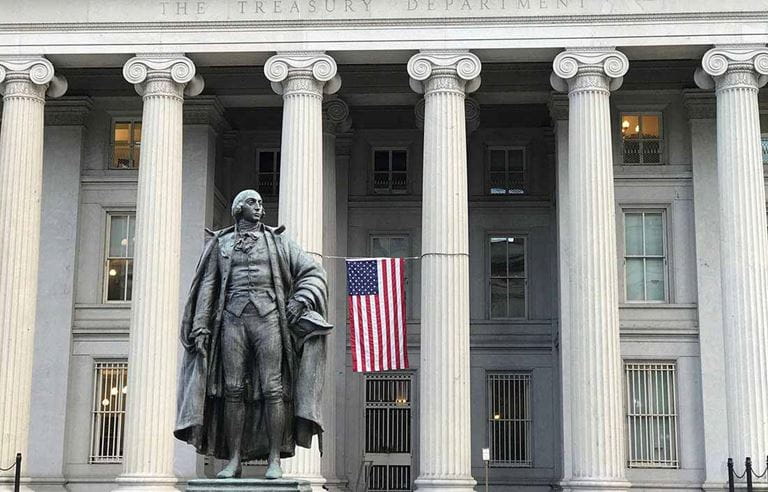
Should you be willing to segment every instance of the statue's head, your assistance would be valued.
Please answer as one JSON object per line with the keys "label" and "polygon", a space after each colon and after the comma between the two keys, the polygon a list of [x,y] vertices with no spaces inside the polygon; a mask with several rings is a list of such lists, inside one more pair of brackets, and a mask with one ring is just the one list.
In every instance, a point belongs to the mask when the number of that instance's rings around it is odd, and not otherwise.
{"label": "statue's head", "polygon": [[251,189],[247,189],[240,192],[233,201],[231,213],[236,222],[240,220],[244,220],[249,222],[258,223],[265,214],[261,195],[256,191]]}

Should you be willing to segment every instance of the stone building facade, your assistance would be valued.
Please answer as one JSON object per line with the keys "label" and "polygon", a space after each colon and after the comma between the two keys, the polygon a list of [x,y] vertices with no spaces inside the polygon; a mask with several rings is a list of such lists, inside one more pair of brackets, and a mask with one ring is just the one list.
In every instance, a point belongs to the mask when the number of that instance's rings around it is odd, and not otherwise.
{"label": "stone building facade", "polygon": [[[76,1],[72,2],[3,0],[0,12],[0,228],[0,468],[24,453],[24,486],[31,490],[173,490],[190,477],[211,475],[220,464],[173,440],[179,315],[207,229],[230,225],[229,204],[237,191],[252,186],[264,194],[267,224],[281,224],[326,266],[331,281],[335,326],[327,376],[325,452],[305,451],[286,463],[288,473],[336,491],[467,490],[488,486],[490,490],[723,490],[728,457],[762,463],[768,453],[768,248],[764,170],[768,152],[768,4],[765,0],[657,2],[578,0],[338,0]],[[411,256],[406,265],[409,371],[362,374],[351,372],[343,260],[335,257]],[[0,473],[0,490],[12,490],[10,473]],[[263,465],[252,462],[244,474],[258,476]]]}

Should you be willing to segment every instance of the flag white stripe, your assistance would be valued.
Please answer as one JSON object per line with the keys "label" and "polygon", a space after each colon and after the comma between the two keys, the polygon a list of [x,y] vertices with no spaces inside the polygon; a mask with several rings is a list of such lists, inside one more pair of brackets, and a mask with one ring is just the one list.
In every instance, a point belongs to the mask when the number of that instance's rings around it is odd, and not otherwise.
{"label": "flag white stripe", "polygon": [[368,327],[366,302],[366,296],[358,296],[360,304],[361,320],[360,326],[361,328],[365,354],[363,371],[371,371],[371,354]]}
{"label": "flag white stripe", "polygon": [[372,336],[373,362],[373,371],[380,371],[380,358],[379,341],[380,327],[378,326],[377,313],[376,296],[372,295],[366,296],[370,310],[370,324]]}
{"label": "flag white stripe", "polygon": [[388,317],[387,328],[389,332],[391,368],[396,369],[400,369],[397,359],[397,354],[398,352],[396,346],[397,342],[395,316],[395,306],[393,294],[396,290],[396,285],[393,278],[394,266],[400,260],[392,259],[387,259],[387,265],[386,272],[389,288],[387,293],[388,297]]}
{"label": "flag white stripe", "polygon": [[405,352],[407,345],[407,341],[405,337],[405,332],[404,327],[405,323],[402,302],[401,303],[402,297],[403,287],[401,284],[401,269],[402,263],[398,260],[395,264],[395,286],[397,309],[396,317],[397,319],[396,328],[398,331],[401,344],[399,355],[400,368],[405,368]]}
{"label": "flag white stripe", "polygon": [[351,296],[351,300],[353,311],[353,329],[355,332],[356,341],[355,345],[356,357],[356,364],[354,370],[359,372],[363,370],[363,362],[361,345],[364,343],[360,333],[360,327],[359,312],[357,296]]}

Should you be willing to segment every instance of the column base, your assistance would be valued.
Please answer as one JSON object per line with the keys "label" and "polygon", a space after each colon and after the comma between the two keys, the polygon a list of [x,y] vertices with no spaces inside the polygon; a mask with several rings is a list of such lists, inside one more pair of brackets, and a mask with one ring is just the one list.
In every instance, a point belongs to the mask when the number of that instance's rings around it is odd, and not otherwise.
{"label": "column base", "polygon": [[560,486],[563,492],[567,492],[571,491],[578,492],[585,492],[589,491],[602,492],[627,492],[631,485],[628,481],[620,480],[580,479],[570,480],[560,482]]}
{"label": "column base", "polygon": [[414,483],[417,491],[433,491],[437,492],[441,491],[460,492],[473,492],[476,484],[476,481],[470,477],[466,478],[458,478],[439,478],[435,479],[429,478],[417,478]]}
{"label": "column base", "polygon": [[179,492],[176,487],[178,480],[172,476],[157,476],[135,475],[121,475],[114,480],[117,486],[113,491],[116,492]]}

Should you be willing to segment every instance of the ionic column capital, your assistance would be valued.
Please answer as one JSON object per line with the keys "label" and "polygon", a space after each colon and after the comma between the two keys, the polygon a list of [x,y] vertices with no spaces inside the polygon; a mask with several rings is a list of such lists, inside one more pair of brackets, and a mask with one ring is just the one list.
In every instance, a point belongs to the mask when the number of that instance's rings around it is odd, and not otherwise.
{"label": "ionic column capital", "polygon": [[341,80],[337,73],[337,65],[334,59],[323,52],[286,52],[276,54],[268,59],[264,67],[265,76],[271,83],[273,89],[277,94],[286,96],[298,93],[320,97],[324,94],[332,94],[338,91],[341,86]]}
{"label": "ionic column capital", "polygon": [[16,55],[7,55],[0,58],[0,94],[7,98],[12,97],[28,97],[43,100],[46,95],[53,98],[62,96],[67,91],[67,82],[64,77],[56,75],[52,63],[42,56]]}
{"label": "ionic column capital", "polygon": [[434,91],[460,91],[464,93],[470,93],[475,91],[479,88],[481,81],[480,74],[482,66],[478,57],[469,51],[455,51],[432,50],[421,52],[411,57],[407,65],[407,70],[410,77],[410,86],[415,92],[427,94]]}
{"label": "ionic column capital", "polygon": [[554,89],[561,92],[570,92],[582,90],[615,90],[619,88],[629,67],[628,58],[621,52],[613,48],[600,47],[602,48],[587,48],[567,49],[556,56],[553,62],[553,72],[550,81]]}
{"label": "ionic column capital", "polygon": [[138,54],[126,62],[123,68],[123,75],[126,81],[134,85],[138,94],[142,96],[169,96],[181,98],[185,95],[192,96],[200,94],[204,87],[204,80],[196,71],[194,63],[188,58],[182,54]]}
{"label": "ionic column capital", "polygon": [[349,113],[349,107],[342,99],[334,98],[324,102],[322,107],[323,129],[324,132],[333,134],[346,132],[350,130],[352,122]]}
{"label": "ionic column capital", "polygon": [[715,47],[706,52],[702,59],[702,67],[696,70],[694,78],[698,86],[703,89],[712,89],[716,87],[718,91],[736,87],[748,88],[756,90],[768,83],[768,47],[761,45],[726,45]]}

